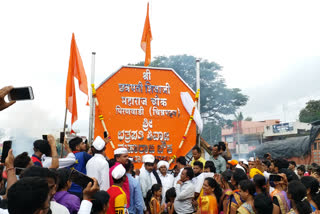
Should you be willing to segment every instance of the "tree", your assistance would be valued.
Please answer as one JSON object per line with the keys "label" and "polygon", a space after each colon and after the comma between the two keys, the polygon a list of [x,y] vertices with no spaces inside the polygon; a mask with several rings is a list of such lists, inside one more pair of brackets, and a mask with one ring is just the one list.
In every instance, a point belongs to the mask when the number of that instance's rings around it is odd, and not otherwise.
{"label": "tree", "polygon": [[299,116],[299,121],[302,122],[309,123],[318,120],[320,120],[320,100],[311,100],[306,103],[306,107],[301,110]]}
{"label": "tree", "polygon": [[252,121],[254,119],[251,117],[247,117],[243,120],[248,121]]}
{"label": "tree", "polygon": [[[220,141],[221,137],[221,127],[228,126],[232,126],[232,120],[227,118],[235,114],[240,107],[246,105],[248,100],[248,96],[242,94],[240,88],[227,88],[224,78],[219,73],[223,67],[218,64],[201,59],[200,62],[200,76],[201,80],[200,85],[201,89],[200,94],[201,115],[205,122],[204,128],[202,136],[206,141]],[[196,59],[194,56],[184,55],[177,55],[173,56],[156,56],[149,66],[154,67],[165,67],[174,69],[191,88],[196,92]],[[145,62],[140,62],[134,65],[143,66]]]}
{"label": "tree", "polygon": [[241,113],[243,112],[238,112],[240,113],[235,113],[234,117],[235,115],[235,121],[242,121],[244,118],[243,114]]}
{"label": "tree", "polygon": [[[200,86],[201,90],[200,93],[201,117],[207,122],[212,122],[221,127],[225,125],[231,126],[232,120],[226,118],[226,116],[233,115],[240,107],[245,105],[248,100],[248,96],[242,94],[240,88],[227,88],[224,78],[217,72],[223,68],[219,64],[205,60],[200,60],[200,79],[201,77]],[[177,55],[173,56],[156,56],[149,66],[154,67],[165,67],[174,69],[191,88],[196,92],[196,59],[194,56],[184,55]],[[143,66],[145,62],[140,62],[135,65]]]}

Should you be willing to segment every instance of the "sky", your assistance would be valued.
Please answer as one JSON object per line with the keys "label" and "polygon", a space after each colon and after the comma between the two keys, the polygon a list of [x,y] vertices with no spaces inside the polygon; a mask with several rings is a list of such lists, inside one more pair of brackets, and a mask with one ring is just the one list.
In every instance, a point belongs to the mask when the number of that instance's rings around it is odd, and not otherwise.
{"label": "sky", "polygon": [[[320,77],[320,30],[318,22],[320,15],[318,11],[320,1],[260,1],[254,0],[250,1],[180,0],[150,0],[150,19],[153,38],[151,46],[152,56],[187,54],[218,63],[224,68],[219,72],[225,79],[228,87],[239,87],[249,98],[248,104],[239,110],[246,116],[251,116],[254,120],[277,119],[288,122],[297,120],[299,111],[309,99],[320,99],[320,85],[317,81]],[[32,85],[35,97],[34,101],[21,101],[0,113],[0,127],[23,130],[30,136],[36,136],[56,130],[62,129],[65,109],[65,90],[72,32],[74,32],[89,82],[91,81],[91,53],[96,51],[95,82],[96,86],[122,66],[144,60],[144,53],[139,46],[146,14],[147,0],[89,1],[50,1],[38,0],[22,1],[0,1],[0,25],[1,29],[0,40],[0,86],[12,85],[16,87]],[[79,90],[77,94],[78,110],[78,120],[74,126],[85,136],[88,132],[89,107],[85,106],[86,98]],[[69,113],[67,123],[71,123]],[[15,135],[19,135],[16,130]]]}

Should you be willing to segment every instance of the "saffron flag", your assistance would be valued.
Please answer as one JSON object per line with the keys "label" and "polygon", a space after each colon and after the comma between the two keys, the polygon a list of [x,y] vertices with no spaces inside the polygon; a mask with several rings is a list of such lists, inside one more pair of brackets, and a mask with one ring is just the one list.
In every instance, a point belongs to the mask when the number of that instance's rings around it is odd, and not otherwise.
{"label": "saffron flag", "polygon": [[74,33],[73,32],[72,37],[70,53],[69,64],[67,80],[66,89],[66,107],[72,115],[71,122],[71,132],[75,133],[72,129],[72,124],[78,119],[77,110],[76,96],[74,78],[77,78],[79,85],[79,89],[88,96],[87,105],[89,105],[88,100],[89,100],[88,91],[87,79],[84,68],[79,51],[76,44]]}
{"label": "saffron flag", "polygon": [[148,66],[150,64],[151,60],[151,44],[152,36],[150,24],[149,17],[149,4],[148,2],[147,9],[147,14],[145,22],[144,27],[143,33],[141,41],[141,47],[142,49],[145,53],[145,62],[144,66]]}

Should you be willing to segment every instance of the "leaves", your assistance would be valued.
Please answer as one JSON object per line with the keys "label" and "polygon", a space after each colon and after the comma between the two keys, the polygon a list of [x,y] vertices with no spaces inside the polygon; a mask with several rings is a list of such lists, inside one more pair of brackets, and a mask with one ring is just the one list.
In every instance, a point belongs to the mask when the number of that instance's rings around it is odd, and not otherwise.
{"label": "leaves", "polygon": [[300,111],[299,118],[300,122],[310,123],[311,122],[318,120],[320,120],[320,100],[311,100],[306,103],[306,107]]}
{"label": "leaves", "polygon": [[[200,79],[201,77],[200,86],[200,105],[201,115],[205,122],[204,131],[202,135],[207,141],[209,132],[205,131],[207,127],[211,128],[217,137],[213,140],[220,140],[221,132],[221,127],[231,124],[231,120],[227,119],[227,117],[234,115],[240,107],[246,105],[248,100],[248,96],[242,94],[240,88],[228,88],[223,77],[218,72],[222,70],[222,66],[214,62],[210,62],[204,59],[200,59]],[[196,59],[194,56],[186,55],[177,55],[173,56],[156,56],[149,66],[154,67],[170,68],[174,69],[191,88],[196,92]],[[138,62],[136,66],[143,66],[144,62]]]}

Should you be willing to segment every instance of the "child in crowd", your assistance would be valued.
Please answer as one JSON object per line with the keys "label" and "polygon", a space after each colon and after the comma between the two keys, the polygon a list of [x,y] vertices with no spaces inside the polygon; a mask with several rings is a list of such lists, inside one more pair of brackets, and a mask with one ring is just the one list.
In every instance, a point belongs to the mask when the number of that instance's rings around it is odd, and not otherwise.
{"label": "child in crowd", "polygon": [[173,187],[169,189],[166,192],[165,196],[166,208],[166,212],[164,213],[169,214],[173,214],[175,213],[174,208],[174,202],[176,195],[175,188]]}
{"label": "child in crowd", "polygon": [[273,203],[269,195],[268,195],[264,193],[260,193],[256,195],[254,199],[254,204],[255,214],[272,214],[273,212]]}
{"label": "child in crowd", "polygon": [[93,195],[92,200],[91,199],[92,205],[91,214],[105,214],[107,212],[109,203],[110,195],[105,191],[98,191]]}
{"label": "child in crowd", "polygon": [[70,214],[77,214],[80,207],[80,198],[66,191],[70,188],[72,183],[69,179],[71,171],[71,170],[67,168],[57,169],[58,179],[58,186],[56,194],[54,196],[55,201],[60,204],[63,205],[69,210]]}
{"label": "child in crowd", "polygon": [[[161,214],[164,210],[164,206],[159,206],[161,205],[162,185],[160,184],[154,184],[151,189],[151,193],[149,190],[147,198],[150,202],[149,207],[150,205],[150,210],[151,214]],[[152,198],[151,199],[151,200],[148,199]]]}

